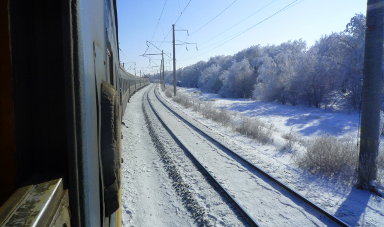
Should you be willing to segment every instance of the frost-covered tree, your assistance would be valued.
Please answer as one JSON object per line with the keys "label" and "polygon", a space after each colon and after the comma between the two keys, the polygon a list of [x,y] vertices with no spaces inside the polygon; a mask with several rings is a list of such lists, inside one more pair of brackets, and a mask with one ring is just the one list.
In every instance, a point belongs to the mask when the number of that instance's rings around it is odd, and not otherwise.
{"label": "frost-covered tree", "polygon": [[253,67],[250,65],[248,60],[244,58],[241,62],[235,62],[226,72],[226,73],[222,75],[223,85],[218,93],[224,97],[247,98],[251,97],[253,85],[255,82],[256,76],[255,78]]}
{"label": "frost-covered tree", "polygon": [[[312,47],[307,48],[305,42],[301,40],[287,42],[273,46],[253,46],[239,52],[232,56],[218,56],[210,58],[206,63],[202,61],[179,70],[177,74],[182,86],[195,87],[199,88],[206,92],[216,92],[226,97],[252,97],[259,100],[279,102],[285,104],[295,105],[299,104],[323,108],[346,107],[358,108],[360,101],[362,70],[363,64],[365,17],[361,13],[353,17],[347,25],[344,31],[323,36]],[[167,74],[166,81],[172,81],[172,77]]]}
{"label": "frost-covered tree", "polygon": [[296,103],[296,99],[298,95],[296,90],[291,90],[291,83],[297,76],[297,69],[299,60],[303,55],[307,45],[302,40],[284,43],[278,46],[270,46],[263,49],[262,57],[260,59],[260,65],[257,70],[258,74],[257,81],[253,93],[253,97],[260,100],[269,101],[277,101],[284,104],[288,102],[292,103]]}
{"label": "frost-covered tree", "polygon": [[222,86],[222,81],[220,78],[221,73],[221,69],[219,65],[215,64],[213,64],[207,68],[202,72],[198,82],[198,86],[201,90],[205,92],[216,93],[219,91]]}
{"label": "frost-covered tree", "polygon": [[353,17],[347,25],[344,34],[345,34],[343,42],[346,50],[345,51],[343,64],[346,69],[346,77],[344,81],[344,88],[346,92],[349,103],[351,104],[353,108],[358,108],[360,104],[361,98],[361,80],[363,76],[363,65],[364,51],[365,29],[366,20],[364,15],[358,14]]}
{"label": "frost-covered tree", "polygon": [[[306,81],[303,81],[311,91],[307,93],[307,100],[311,106],[320,107],[332,106],[334,104],[340,105],[344,100],[355,109],[360,102],[360,97],[361,85],[360,80],[362,76],[363,53],[364,31],[364,16],[360,15],[356,15],[347,26],[347,28],[344,32],[336,33],[323,37],[307,52],[308,58],[313,60],[313,70],[307,72],[302,72]],[[304,64],[302,67],[306,67]]]}

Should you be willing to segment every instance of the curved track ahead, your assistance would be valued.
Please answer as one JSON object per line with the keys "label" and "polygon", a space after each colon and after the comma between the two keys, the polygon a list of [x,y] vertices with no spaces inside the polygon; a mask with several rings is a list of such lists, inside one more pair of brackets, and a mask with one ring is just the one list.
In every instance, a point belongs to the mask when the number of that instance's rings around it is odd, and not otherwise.
{"label": "curved track ahead", "polygon": [[[260,174],[281,188],[279,189],[285,192],[283,194],[289,193],[288,194],[303,202],[312,208],[321,216],[323,216],[330,220],[334,225],[345,226],[349,226],[341,220],[319,207],[273,177],[244,158],[240,155],[212,137],[202,130],[184,118],[170,107],[158,96],[157,92],[153,89],[156,99],[170,112],[185,124],[217,147],[219,149],[231,157],[238,162],[244,167]],[[187,147],[181,141],[175,134],[166,124],[154,107],[151,100],[150,100],[148,92],[147,97],[149,105],[157,117],[164,127],[170,134],[179,146],[186,152],[193,162],[199,169],[201,171],[211,179],[216,187],[225,194],[229,201],[231,201],[239,211],[251,225],[255,226],[259,225],[255,219],[247,211],[234,197],[231,193],[226,190],[209,172],[198,160]]]}
{"label": "curved track ahead", "polygon": [[168,132],[178,145],[186,154],[191,160],[192,162],[204,176],[208,179],[215,189],[221,192],[224,198],[233,205],[242,216],[249,225],[250,226],[258,226],[257,221],[252,218],[241,205],[237,202],[235,198],[233,198],[227,190],[221,186],[221,185],[204,167],[188,149],[178,138],[166,124],[155,109],[149,97],[148,96],[149,91],[148,91],[146,96],[147,96],[148,103],[150,107],[154,114],[166,130]]}

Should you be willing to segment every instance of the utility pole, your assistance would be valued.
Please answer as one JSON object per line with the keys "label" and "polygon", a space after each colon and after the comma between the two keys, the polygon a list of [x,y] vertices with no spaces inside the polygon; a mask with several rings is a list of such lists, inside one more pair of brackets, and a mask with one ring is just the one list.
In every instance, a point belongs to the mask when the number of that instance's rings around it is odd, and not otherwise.
{"label": "utility pole", "polygon": [[161,53],[151,54],[143,53],[145,54],[139,56],[143,56],[156,55],[161,55],[162,57],[160,67],[160,83],[162,83],[163,88],[165,88],[164,75],[164,65],[165,63],[164,54],[171,58],[170,55],[169,55],[162,50],[150,41],[146,41],[146,44],[149,48],[149,45],[153,46],[155,48],[160,51],[161,51]]}
{"label": "utility pole", "polygon": [[[164,60],[165,62],[164,57],[164,52],[165,51],[161,50],[161,53],[145,53],[139,56],[147,57],[145,56],[157,55],[161,55],[162,59],[161,57],[160,69],[159,76],[160,84],[163,84],[163,88],[164,86]],[[160,50],[160,49],[149,41],[147,41],[147,45],[149,44],[153,45],[156,49]],[[170,56],[166,54],[169,58]]]}
{"label": "utility pole", "polygon": [[162,49],[161,55],[162,53],[161,68],[162,73],[161,78],[161,85],[163,89],[165,88],[164,73],[164,53]]}
{"label": "utility pole", "polygon": [[[196,51],[197,49],[197,44],[195,43],[184,42],[180,44],[181,43],[177,44],[175,42],[175,24],[172,25],[173,37],[173,80],[174,92],[174,96],[176,96],[176,65],[175,46],[178,45],[187,45],[191,44],[196,45]],[[176,30],[179,31],[186,31],[188,36],[189,36],[188,30],[184,29],[180,29],[182,30]],[[187,47],[186,48],[188,51]]]}
{"label": "utility pole", "polygon": [[142,77],[142,74],[140,69],[140,77]]}
{"label": "utility pole", "polygon": [[176,96],[176,66],[175,49],[175,24],[172,25],[173,37],[173,82],[174,92],[174,96]]}
{"label": "utility pole", "polygon": [[361,133],[360,140],[360,147],[358,171],[358,180],[357,187],[361,189],[370,190],[376,192],[378,191],[374,184],[377,176],[377,161],[379,142],[380,107],[380,101],[381,91],[383,83],[382,79],[383,75],[382,66],[383,45],[384,33],[384,0],[368,0],[367,9],[366,26],[364,67],[364,77],[362,91]]}
{"label": "utility pole", "polygon": [[159,83],[161,87],[162,81],[162,67],[163,61],[162,58],[160,63],[159,70]]}

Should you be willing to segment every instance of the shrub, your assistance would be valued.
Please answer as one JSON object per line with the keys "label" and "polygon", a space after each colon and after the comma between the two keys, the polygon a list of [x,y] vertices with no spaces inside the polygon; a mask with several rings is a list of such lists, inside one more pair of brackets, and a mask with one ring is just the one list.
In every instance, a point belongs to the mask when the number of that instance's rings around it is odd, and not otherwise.
{"label": "shrub", "polygon": [[282,138],[284,138],[286,141],[282,149],[286,151],[293,151],[294,147],[294,146],[298,141],[297,135],[296,135],[292,132],[292,128],[289,133],[283,135]]}
{"label": "shrub", "polygon": [[168,86],[166,86],[165,89],[165,95],[170,98],[171,96],[172,98],[172,89]]}
{"label": "shrub", "polygon": [[271,138],[272,132],[272,128],[271,126],[267,127],[265,124],[260,121],[256,119],[252,119],[247,117],[243,117],[238,125],[234,127],[235,130],[240,133],[256,140],[264,144],[272,141]]}
{"label": "shrub", "polygon": [[272,134],[272,125],[266,125],[260,121],[256,119],[252,119],[247,117],[243,117],[240,122],[240,124],[232,121],[231,111],[220,109],[213,107],[212,103],[208,103],[197,100],[183,94],[178,94],[171,99],[176,102],[187,108],[191,108],[195,111],[200,113],[206,118],[222,124],[222,125],[229,126],[236,131],[240,133],[258,141],[265,144],[265,143],[272,142],[271,136]]}
{"label": "shrub", "polygon": [[382,186],[384,187],[384,146],[380,146],[380,148],[377,161],[378,171],[377,175],[378,183]]}
{"label": "shrub", "polygon": [[193,104],[192,100],[187,96],[183,94],[178,94],[172,98],[174,101],[178,103],[187,108],[190,108]]}
{"label": "shrub", "polygon": [[327,135],[318,137],[308,143],[306,147],[306,152],[302,156],[297,158],[296,162],[300,167],[308,169],[313,172],[324,174],[329,176],[340,175],[344,175],[349,177],[353,177],[356,172],[356,168],[358,160],[358,150],[356,144],[353,143],[352,140],[342,140],[335,137],[329,136]]}
{"label": "shrub", "polygon": [[201,113],[203,104],[202,103],[201,101],[197,100],[193,100],[193,104],[192,109],[193,111]]}
{"label": "shrub", "polygon": [[231,117],[228,111],[221,109],[217,109],[213,107],[211,103],[206,103],[202,106],[204,107],[200,110],[204,113],[201,113],[206,117],[212,120],[224,124],[222,125],[227,125],[230,123]]}

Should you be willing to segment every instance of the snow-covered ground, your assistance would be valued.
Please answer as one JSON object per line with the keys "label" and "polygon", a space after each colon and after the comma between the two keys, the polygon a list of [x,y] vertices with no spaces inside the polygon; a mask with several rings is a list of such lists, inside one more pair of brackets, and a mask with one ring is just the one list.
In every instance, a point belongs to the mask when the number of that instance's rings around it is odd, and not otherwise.
{"label": "snow-covered ground", "polygon": [[122,156],[123,160],[122,169],[122,178],[123,226],[152,226],[155,224],[158,226],[191,226],[192,221],[188,217],[187,211],[183,207],[181,201],[178,201],[176,194],[172,189],[172,184],[164,170],[162,168],[160,158],[159,158],[146,128],[145,120],[141,111],[141,98],[145,89],[142,89],[135,94],[128,105],[123,119],[122,132],[123,136],[122,145]]}
{"label": "snow-covered ground", "polygon": [[[194,156],[210,173],[237,201],[257,223],[263,226],[328,226],[335,223],[306,204],[278,186],[257,172],[252,171],[247,165],[244,165],[230,155],[220,149],[213,143],[209,141],[203,136],[193,130],[167,111],[164,106],[157,101],[153,101],[155,107],[159,112],[159,114],[165,123]],[[156,100],[155,96],[151,92],[149,100]]]}
{"label": "snow-covered ground", "polygon": [[143,104],[143,97],[149,86],[135,93],[128,104],[123,120],[122,131],[123,136],[122,143],[122,157],[124,161],[122,165],[122,208],[123,226],[194,226],[204,223],[215,226],[242,226],[242,222],[221,197],[209,184],[180,149],[153,115],[147,105]]}
{"label": "snow-covered ground", "polygon": [[231,99],[221,98],[218,94],[202,93],[198,89],[188,88],[178,88],[181,93],[187,94],[204,101],[208,101],[218,108],[224,108],[228,110],[240,113],[246,116],[255,117],[263,122],[273,124],[275,130],[277,130],[282,134],[292,132],[296,133],[303,137],[308,138],[325,134],[328,134],[336,136],[348,136],[356,138],[357,142],[357,131],[359,123],[359,112],[353,112],[348,113],[344,112],[337,112],[330,110],[326,110],[300,106],[291,106],[268,102],[264,102],[247,99]]}
{"label": "snow-covered ground", "polygon": [[294,153],[282,151],[283,142],[282,136],[291,132],[295,133],[299,138],[308,139],[324,134],[329,134],[334,136],[355,138],[357,142],[358,121],[359,117],[358,113],[343,113],[304,107],[285,106],[273,103],[259,102],[242,99],[224,99],[214,94],[201,94],[197,89],[188,89],[178,88],[180,92],[211,103],[218,108],[224,108],[260,120],[273,126],[273,132],[272,136],[275,142],[271,144],[263,145],[228,129],[228,128],[206,119],[190,109],[186,109],[162,95],[173,107],[184,115],[190,120],[204,127],[222,141],[252,162],[291,187],[321,207],[353,226],[359,225],[368,226],[384,226],[384,199],[368,192],[355,189],[351,184],[340,183],[337,179],[327,179],[307,172],[297,167],[294,160]]}

